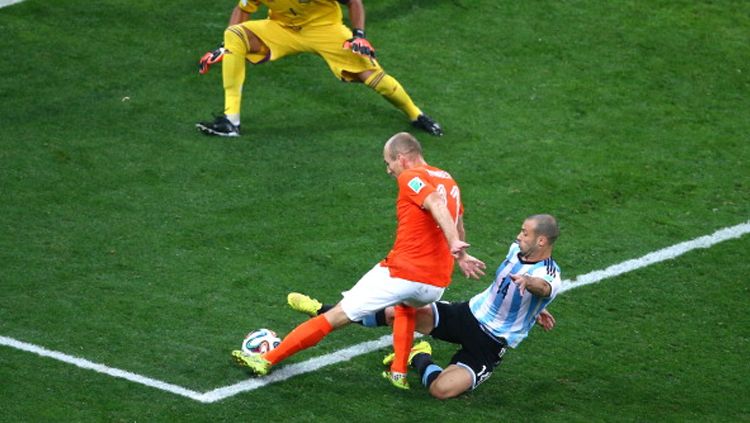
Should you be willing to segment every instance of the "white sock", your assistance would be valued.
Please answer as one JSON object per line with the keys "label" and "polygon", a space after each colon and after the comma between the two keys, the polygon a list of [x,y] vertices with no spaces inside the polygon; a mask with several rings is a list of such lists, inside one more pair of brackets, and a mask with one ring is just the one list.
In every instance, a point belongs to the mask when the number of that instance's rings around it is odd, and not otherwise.
{"label": "white sock", "polygon": [[226,117],[233,125],[238,126],[240,125],[240,114],[226,114]]}

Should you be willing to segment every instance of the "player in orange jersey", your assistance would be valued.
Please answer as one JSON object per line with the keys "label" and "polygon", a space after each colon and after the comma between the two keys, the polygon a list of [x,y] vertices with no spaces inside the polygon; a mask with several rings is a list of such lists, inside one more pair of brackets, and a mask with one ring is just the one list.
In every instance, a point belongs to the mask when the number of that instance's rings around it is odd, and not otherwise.
{"label": "player in orange jersey", "polygon": [[387,141],[384,148],[384,159],[388,173],[396,178],[399,188],[397,203],[397,227],[395,244],[388,255],[361,278],[350,290],[343,293],[343,299],[330,310],[299,325],[287,335],[276,349],[262,355],[248,355],[238,350],[231,352],[236,361],[259,375],[265,375],[271,367],[297,352],[315,345],[329,333],[389,306],[396,306],[394,321],[394,350],[396,354],[391,370],[385,374],[394,386],[408,390],[406,378],[408,356],[412,345],[415,320],[415,308],[439,300],[450,282],[455,258],[463,275],[476,279],[484,275],[485,264],[467,253],[463,220],[463,209],[458,186],[449,173],[430,165],[424,160],[420,143],[409,133],[398,133]]}

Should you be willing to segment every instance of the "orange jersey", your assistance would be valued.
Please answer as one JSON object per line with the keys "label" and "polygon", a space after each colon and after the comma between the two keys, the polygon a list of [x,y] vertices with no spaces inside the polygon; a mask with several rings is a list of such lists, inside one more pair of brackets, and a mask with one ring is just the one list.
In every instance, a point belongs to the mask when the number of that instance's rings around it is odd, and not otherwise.
{"label": "orange jersey", "polygon": [[389,268],[391,276],[446,288],[450,284],[454,263],[446,238],[429,211],[422,207],[426,197],[433,192],[439,191],[455,223],[463,213],[463,206],[460,199],[460,190],[453,178],[446,172],[432,166],[427,165],[402,171],[397,180],[399,191],[396,205],[397,211],[397,226],[396,239],[392,249],[381,264]]}

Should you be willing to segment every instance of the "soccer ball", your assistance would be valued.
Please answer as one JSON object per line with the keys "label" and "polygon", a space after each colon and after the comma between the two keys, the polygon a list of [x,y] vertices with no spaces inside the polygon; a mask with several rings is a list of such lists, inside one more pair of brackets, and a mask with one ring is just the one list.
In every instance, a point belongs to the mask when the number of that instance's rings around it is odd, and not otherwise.
{"label": "soccer ball", "polygon": [[276,348],[281,342],[281,340],[274,331],[263,328],[248,333],[242,343],[241,348],[242,351],[247,354],[262,354],[270,351]]}

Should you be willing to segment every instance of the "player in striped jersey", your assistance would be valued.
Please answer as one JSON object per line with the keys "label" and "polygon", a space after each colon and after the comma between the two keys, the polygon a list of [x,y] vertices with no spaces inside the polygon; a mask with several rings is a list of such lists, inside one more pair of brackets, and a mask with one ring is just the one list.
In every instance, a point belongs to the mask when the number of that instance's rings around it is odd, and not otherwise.
{"label": "player in striped jersey", "polygon": [[[486,332],[493,337],[505,339],[508,345],[514,348],[527,336],[538,314],[553,300],[560,288],[560,269],[551,256],[552,244],[557,236],[557,225],[553,218],[545,216],[532,216],[524,222],[516,242],[512,244],[506,258],[497,270],[494,282],[486,290],[472,298],[468,303],[473,315]],[[540,232],[539,226],[546,226]],[[542,231],[551,235],[543,235]],[[546,227],[551,228],[545,232]]]}
{"label": "player in striped jersey", "polygon": [[[516,240],[511,246],[505,259],[498,268],[495,278],[489,287],[466,302],[455,303],[439,302],[419,308],[416,317],[416,331],[430,335],[434,338],[461,345],[445,370],[432,361],[430,345],[424,341],[413,346],[408,363],[418,371],[423,383],[434,397],[441,399],[451,398],[476,387],[487,379],[500,363],[507,347],[516,348],[527,335],[536,322],[546,330],[553,329],[556,320],[546,309],[561,287],[560,268],[551,256],[554,244],[559,234],[557,220],[551,215],[542,214],[528,217],[524,222]],[[301,294],[291,293],[288,302],[296,310],[309,314],[322,313],[329,307]],[[362,323],[367,326],[391,325],[394,313],[391,307],[363,319]],[[383,359],[386,366],[394,359],[392,354]]]}
{"label": "player in striped jersey", "polygon": [[[224,33],[224,41],[221,47],[204,55],[199,61],[199,73],[206,74],[212,64],[222,62],[222,74],[225,103],[224,114],[217,116],[214,121],[198,122],[195,127],[207,135],[235,137],[240,135],[240,112],[242,89],[245,80],[246,60],[253,64],[259,64],[300,53],[311,53],[322,57],[337,78],[346,82],[360,82],[376,92],[404,113],[414,126],[436,136],[444,135],[441,126],[416,106],[401,84],[383,69],[376,58],[375,50],[365,37],[365,11],[362,0],[240,0],[231,15],[228,27]],[[352,30],[344,25],[340,3],[347,6]],[[268,9],[267,19],[249,19],[262,6]]]}

